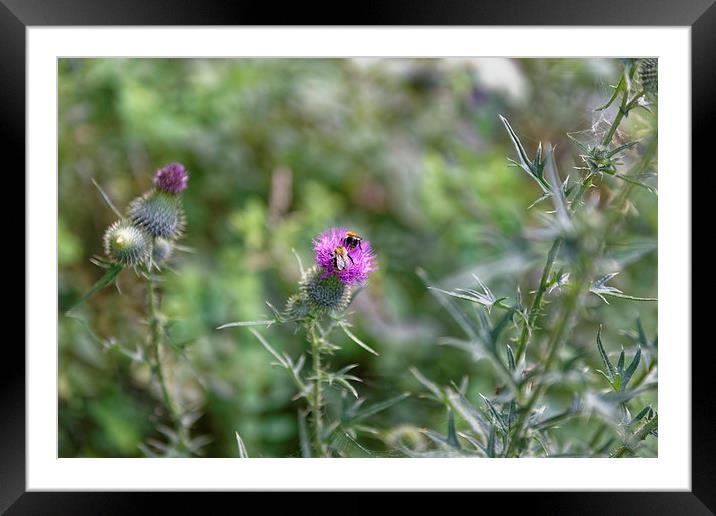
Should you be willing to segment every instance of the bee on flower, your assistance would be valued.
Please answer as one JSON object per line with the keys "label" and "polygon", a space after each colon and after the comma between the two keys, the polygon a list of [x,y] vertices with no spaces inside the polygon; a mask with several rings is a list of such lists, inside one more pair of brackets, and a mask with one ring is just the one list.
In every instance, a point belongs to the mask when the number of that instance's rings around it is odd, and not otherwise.
{"label": "bee on flower", "polygon": [[322,278],[334,275],[345,285],[363,285],[371,272],[377,269],[374,252],[369,241],[365,240],[356,233],[343,228],[332,228],[317,236],[313,241],[316,265],[323,270]]}

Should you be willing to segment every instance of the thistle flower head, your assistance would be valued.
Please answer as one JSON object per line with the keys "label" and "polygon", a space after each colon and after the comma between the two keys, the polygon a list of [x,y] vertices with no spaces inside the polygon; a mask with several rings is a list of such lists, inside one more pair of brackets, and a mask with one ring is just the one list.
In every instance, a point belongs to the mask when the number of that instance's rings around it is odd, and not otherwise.
{"label": "thistle flower head", "polygon": [[137,198],[131,202],[128,211],[128,216],[131,221],[142,228],[153,237],[168,239],[175,239],[181,236],[185,223],[184,213],[180,197],[159,189],[155,189]]}
{"label": "thistle flower head", "polygon": [[[370,243],[366,240],[361,240],[359,246],[346,248],[346,233],[349,231],[344,228],[332,228],[313,239],[313,246],[315,254],[315,262],[323,271],[322,277],[336,276],[344,285],[363,285],[371,272],[377,269],[375,262],[375,256]],[[340,265],[336,267],[336,248],[342,248],[341,252],[348,253],[338,260]]]}
{"label": "thistle flower head", "polygon": [[131,267],[139,265],[145,262],[149,257],[151,250],[151,244],[150,239],[142,229],[125,220],[119,220],[112,224],[105,232],[103,239],[105,254],[115,263],[122,265]]}
{"label": "thistle flower head", "polygon": [[154,184],[159,189],[172,194],[178,194],[187,188],[189,175],[185,167],[179,163],[171,163],[156,171],[154,179]]}

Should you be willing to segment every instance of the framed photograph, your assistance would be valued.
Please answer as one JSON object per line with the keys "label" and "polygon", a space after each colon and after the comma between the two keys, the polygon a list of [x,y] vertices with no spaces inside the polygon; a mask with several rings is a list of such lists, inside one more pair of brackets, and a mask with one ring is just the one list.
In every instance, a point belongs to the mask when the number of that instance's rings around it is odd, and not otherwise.
{"label": "framed photograph", "polygon": [[539,513],[712,514],[715,509],[712,422],[715,408],[706,383],[709,360],[691,337],[691,170],[706,154],[706,123],[711,117],[716,9],[710,0],[656,7],[647,2],[532,2],[528,6],[449,4],[359,6],[350,18],[314,18],[314,7],[291,7],[279,17],[269,9],[227,7],[221,4],[1,0],[3,121],[14,170],[25,169],[25,350],[15,345],[0,399],[0,509],[13,513],[123,513],[135,506],[137,491],[528,491],[514,500]]}

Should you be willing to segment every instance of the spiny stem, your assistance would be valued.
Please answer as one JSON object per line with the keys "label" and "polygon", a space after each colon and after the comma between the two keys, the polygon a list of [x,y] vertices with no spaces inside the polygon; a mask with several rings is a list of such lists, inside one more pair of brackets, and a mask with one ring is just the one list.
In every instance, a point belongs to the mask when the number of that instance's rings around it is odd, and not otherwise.
{"label": "spiny stem", "polygon": [[322,373],[320,352],[320,339],[316,332],[316,322],[308,322],[307,327],[308,335],[311,345],[312,361],[314,381],[311,399],[311,411],[312,415],[311,420],[314,445],[316,456],[325,456],[325,450],[322,437],[323,433],[323,424],[321,414],[322,399],[321,384],[321,377]]}
{"label": "spiny stem", "polygon": [[633,452],[635,446],[642,441],[654,430],[658,427],[658,413],[653,418],[641,426],[633,435],[629,436],[626,443],[615,450],[611,455],[612,458],[619,458],[624,457],[625,454]]}
{"label": "spiny stem", "polygon": [[639,90],[629,101],[629,89],[624,80],[619,84],[623,91],[620,105],[614,120],[601,142],[602,147],[607,148],[611,142],[618,127],[624,118],[633,108],[637,106],[638,100],[644,95],[645,91]]}
{"label": "spiny stem", "polygon": [[618,85],[618,86],[622,91],[622,96],[618,110],[614,120],[601,142],[601,146],[605,148],[610,144],[615,133],[623,118],[627,115],[632,106],[633,102],[628,102],[629,88],[627,85],[627,74],[626,70],[623,76]]}
{"label": "spiny stem", "polygon": [[[634,106],[636,101],[644,92],[640,92],[631,102],[628,102],[628,90],[625,82],[622,78],[618,86],[622,91],[622,96],[619,107],[614,119],[610,125],[609,129],[600,143],[602,147],[607,148],[611,142],[615,134],[618,127],[623,119]],[[597,172],[591,164],[590,170],[581,182],[578,190],[571,204],[573,212],[579,206],[583,197],[586,192],[592,185],[594,176]]]}
{"label": "spiny stem", "polygon": [[186,434],[186,430],[182,424],[179,414],[168,389],[163,370],[160,351],[162,340],[163,331],[157,298],[155,283],[151,277],[147,277],[147,298],[150,332],[150,344],[154,358],[154,362],[152,368],[160,385],[164,404],[170,415],[179,439],[179,445],[186,450],[188,438]]}
{"label": "spiny stem", "polygon": [[571,210],[575,211],[580,204],[583,197],[587,190],[591,187],[594,173],[590,171],[582,181],[576,194],[570,205]]}
{"label": "spiny stem", "polygon": [[[553,332],[547,347],[547,356],[544,362],[542,374],[543,378],[550,372],[563,338],[571,329],[576,309],[579,305],[579,301],[582,295],[586,281],[582,278],[574,287],[571,291],[564,305],[562,315],[559,320],[557,328]],[[512,439],[510,441],[506,454],[507,457],[511,457],[516,445],[520,441],[532,409],[546,389],[547,385],[544,381],[540,381],[525,405],[516,423]]]}
{"label": "spiny stem", "polygon": [[611,142],[618,127],[626,113],[627,100],[628,92],[625,87],[623,92],[622,99],[618,110],[614,120],[611,125],[609,129],[601,142],[601,146],[606,148]]}
{"label": "spiny stem", "polygon": [[543,299],[555,259],[561,245],[562,239],[557,237],[554,241],[548,253],[547,259],[540,280],[539,286],[536,292],[529,310],[528,319],[527,323],[523,326],[521,334],[518,341],[518,345],[515,358],[518,363],[526,351],[527,346],[531,332],[534,331],[537,318],[541,310]]}

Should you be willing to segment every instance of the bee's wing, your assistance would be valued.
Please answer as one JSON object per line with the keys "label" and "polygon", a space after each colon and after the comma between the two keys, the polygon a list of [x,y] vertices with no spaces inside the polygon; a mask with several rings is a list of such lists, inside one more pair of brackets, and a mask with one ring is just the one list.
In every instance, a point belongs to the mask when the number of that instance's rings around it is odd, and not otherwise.
{"label": "bee's wing", "polygon": [[336,255],[335,260],[335,264],[337,271],[341,271],[346,267],[347,263],[344,257],[340,255]]}

